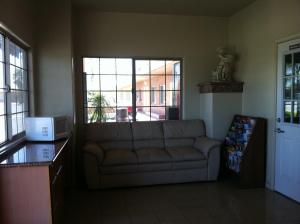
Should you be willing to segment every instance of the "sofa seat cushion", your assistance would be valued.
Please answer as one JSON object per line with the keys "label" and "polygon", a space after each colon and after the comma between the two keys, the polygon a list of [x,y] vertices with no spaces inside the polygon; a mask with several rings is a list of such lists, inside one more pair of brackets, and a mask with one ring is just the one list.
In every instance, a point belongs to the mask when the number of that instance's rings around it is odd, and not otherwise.
{"label": "sofa seat cushion", "polygon": [[205,156],[198,150],[192,147],[187,146],[185,147],[181,146],[183,147],[173,147],[167,148],[167,152],[171,155],[172,159],[172,161],[190,161],[201,160],[205,160]]}
{"label": "sofa seat cushion", "polygon": [[162,162],[160,163],[147,163],[139,164],[138,167],[138,172],[147,172],[162,171],[171,170],[172,168],[172,163],[170,162]]}
{"label": "sofa seat cushion", "polygon": [[139,149],[135,151],[137,155],[139,164],[150,163],[156,163],[167,162],[171,162],[172,160],[171,156],[170,156],[166,150],[157,148],[142,148],[144,149]]}
{"label": "sofa seat cushion", "polygon": [[198,169],[207,168],[207,160],[197,160],[193,161],[178,161],[173,163],[172,165],[172,169],[175,170],[192,169]]}
{"label": "sofa seat cushion", "polygon": [[149,172],[161,171],[172,170],[172,168],[173,164],[170,162],[168,163],[165,162],[161,163],[150,163],[138,164],[122,165],[99,166],[100,173],[105,174],[111,174],[130,173]]}
{"label": "sofa seat cushion", "polygon": [[108,141],[104,142],[100,142],[99,144],[103,149],[109,151],[107,150],[111,150],[120,149],[129,150],[133,149],[133,145],[132,141]]}
{"label": "sofa seat cushion", "polygon": [[104,156],[104,160],[102,164],[104,166],[118,165],[122,165],[137,164],[137,157],[135,152],[131,150],[123,149],[111,149],[113,150],[108,150],[106,151]]}
{"label": "sofa seat cushion", "polygon": [[138,172],[139,168],[138,169],[138,164],[131,164],[127,165],[117,165],[101,166],[99,167],[100,171],[100,173],[107,174],[112,174],[127,173],[131,173]]}

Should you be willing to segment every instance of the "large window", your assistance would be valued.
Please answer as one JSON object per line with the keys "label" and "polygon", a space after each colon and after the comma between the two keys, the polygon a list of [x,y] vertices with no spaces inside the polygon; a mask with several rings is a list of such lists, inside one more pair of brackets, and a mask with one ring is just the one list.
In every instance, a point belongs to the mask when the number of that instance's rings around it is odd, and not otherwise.
{"label": "large window", "polygon": [[177,59],[173,60],[140,59],[128,58],[99,58],[83,57],[83,64],[84,98],[84,113],[86,123],[99,122],[140,121],[145,121],[164,120],[168,112],[168,108],[173,107],[180,109],[181,97],[181,60]]}
{"label": "large window", "polygon": [[23,48],[19,46],[6,36],[0,33],[0,145],[2,145],[9,141],[14,139],[23,134],[24,134],[24,119],[28,114],[28,87],[27,82],[28,78],[27,61],[27,53]]}

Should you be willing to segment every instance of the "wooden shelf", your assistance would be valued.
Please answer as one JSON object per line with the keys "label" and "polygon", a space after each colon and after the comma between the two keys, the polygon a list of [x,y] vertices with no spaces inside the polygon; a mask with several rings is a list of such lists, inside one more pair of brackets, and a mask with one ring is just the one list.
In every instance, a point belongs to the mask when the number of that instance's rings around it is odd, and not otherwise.
{"label": "wooden shelf", "polygon": [[243,92],[243,82],[229,81],[231,82],[212,82],[200,83],[199,86],[198,84],[200,93],[222,93],[229,92]]}

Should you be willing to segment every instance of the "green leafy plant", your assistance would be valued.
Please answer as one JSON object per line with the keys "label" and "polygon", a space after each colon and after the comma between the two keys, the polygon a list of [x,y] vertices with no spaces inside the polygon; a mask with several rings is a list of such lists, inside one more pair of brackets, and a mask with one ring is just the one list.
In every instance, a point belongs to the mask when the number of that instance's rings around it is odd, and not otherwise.
{"label": "green leafy plant", "polygon": [[105,122],[107,119],[108,118],[104,110],[105,107],[109,107],[109,104],[103,95],[99,94],[97,94],[92,97],[92,104],[95,109],[90,119],[90,122]]}

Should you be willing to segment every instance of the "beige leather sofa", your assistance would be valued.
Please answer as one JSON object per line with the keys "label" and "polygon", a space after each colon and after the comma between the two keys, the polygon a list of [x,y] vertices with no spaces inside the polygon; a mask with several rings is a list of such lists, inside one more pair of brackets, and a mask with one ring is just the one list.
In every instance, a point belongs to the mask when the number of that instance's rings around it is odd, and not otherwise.
{"label": "beige leather sofa", "polygon": [[209,181],[216,180],[218,176],[220,160],[220,142],[209,138],[205,137],[205,127],[202,120],[183,120],[181,121],[141,122],[125,123],[116,123],[88,124],[86,127],[86,142],[83,148],[84,156],[84,163],[85,175],[88,187],[92,189],[114,187],[134,186],[201,181]]}

